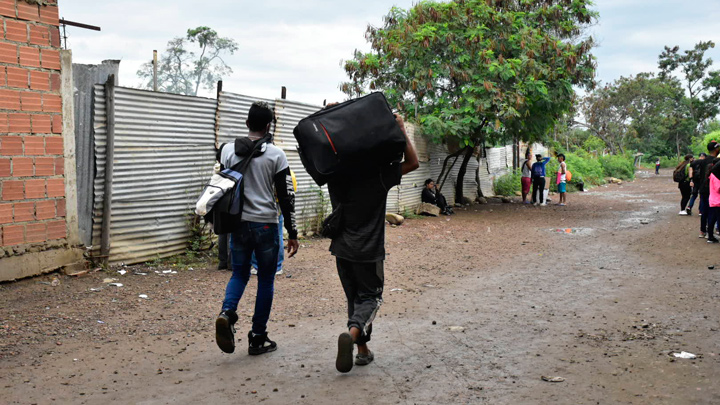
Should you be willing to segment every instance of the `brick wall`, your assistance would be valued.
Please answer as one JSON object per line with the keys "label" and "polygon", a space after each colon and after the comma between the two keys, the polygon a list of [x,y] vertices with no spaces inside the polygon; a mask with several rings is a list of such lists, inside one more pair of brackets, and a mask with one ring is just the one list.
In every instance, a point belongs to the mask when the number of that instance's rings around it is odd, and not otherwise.
{"label": "brick wall", "polygon": [[61,241],[67,238],[67,226],[65,220],[65,189],[60,84],[60,41],[57,0],[30,1],[20,0],[0,0],[0,246],[8,247],[31,244],[41,245],[51,241]]}

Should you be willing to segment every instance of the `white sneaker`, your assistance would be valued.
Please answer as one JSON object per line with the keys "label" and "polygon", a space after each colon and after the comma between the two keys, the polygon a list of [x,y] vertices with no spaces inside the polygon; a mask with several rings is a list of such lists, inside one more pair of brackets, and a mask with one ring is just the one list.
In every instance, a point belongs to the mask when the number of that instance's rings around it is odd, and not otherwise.
{"label": "white sneaker", "polygon": [[255,268],[251,268],[251,275],[257,275],[258,270]]}
{"label": "white sneaker", "polygon": [[547,206],[547,204],[545,201],[544,203],[540,204],[540,206]]}
{"label": "white sneaker", "polygon": [[686,211],[685,210],[681,210],[678,215],[682,216],[686,216],[688,215]]}
{"label": "white sneaker", "polygon": [[278,270],[277,270],[275,274],[278,275],[279,275],[283,274],[283,270],[282,268]]}

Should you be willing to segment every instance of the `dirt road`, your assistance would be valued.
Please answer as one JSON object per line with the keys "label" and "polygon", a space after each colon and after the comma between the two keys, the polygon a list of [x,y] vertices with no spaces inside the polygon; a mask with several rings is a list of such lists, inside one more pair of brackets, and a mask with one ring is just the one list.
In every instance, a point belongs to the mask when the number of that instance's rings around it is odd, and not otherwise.
{"label": "dirt road", "polygon": [[[241,300],[238,350],[232,355],[222,353],[214,344],[213,325],[229,274],[208,268],[133,267],[124,275],[106,271],[77,279],[54,275],[0,285],[0,387],[3,403],[81,403],[194,404],[198,403],[345,404],[720,404],[720,247],[697,238],[699,217],[677,217],[679,194],[669,172],[657,177],[643,172],[635,182],[598,188],[588,193],[570,195],[568,207],[535,207],[512,204],[475,205],[449,218],[412,219],[399,228],[387,228],[386,298],[371,343],[377,361],[343,376],[334,370],[336,337],[344,328],[344,300],[326,240],[305,241],[299,255],[287,262],[286,274],[278,278],[270,334],[279,344],[278,352],[250,358],[245,350],[254,296],[250,294]],[[671,354],[682,351],[694,353],[697,359],[677,359]],[[117,278],[122,288],[102,283],[107,277]],[[541,376],[564,377],[559,383],[541,381]]]}

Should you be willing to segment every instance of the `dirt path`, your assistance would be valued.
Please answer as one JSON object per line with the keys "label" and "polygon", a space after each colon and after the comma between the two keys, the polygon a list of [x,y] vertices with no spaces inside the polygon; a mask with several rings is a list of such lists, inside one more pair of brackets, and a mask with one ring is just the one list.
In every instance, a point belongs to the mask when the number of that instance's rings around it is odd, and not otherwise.
{"label": "dirt path", "polygon": [[[698,217],[677,217],[679,194],[668,173],[657,177],[643,173],[632,183],[603,187],[588,193],[569,195],[570,206],[537,208],[514,204],[475,206],[450,218],[411,220],[401,227],[387,229],[386,297],[371,343],[377,362],[342,376],[334,370],[336,336],[345,328],[343,296],[325,240],[307,241],[276,284],[276,300],[269,329],[280,350],[258,358],[245,355],[253,294],[241,301],[238,352],[226,356],[215,345],[212,327],[229,273],[199,268],[190,269],[134,267],[127,274],[97,273],[77,280],[59,276],[60,286],[49,285],[56,275],[0,285],[0,387],[4,403],[127,403],[150,404],[191,403],[422,404],[457,403],[521,404],[720,404],[720,271],[719,248],[697,238]],[[693,360],[675,359],[670,353],[683,350],[700,356]],[[123,287],[112,287],[102,282],[105,277],[118,278]],[[543,382],[541,375],[564,377],[563,383]]]}

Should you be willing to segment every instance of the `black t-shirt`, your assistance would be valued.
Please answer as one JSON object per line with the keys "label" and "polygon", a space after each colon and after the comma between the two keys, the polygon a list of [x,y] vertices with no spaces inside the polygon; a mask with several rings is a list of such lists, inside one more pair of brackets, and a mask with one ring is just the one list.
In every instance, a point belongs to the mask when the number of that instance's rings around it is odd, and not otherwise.
{"label": "black t-shirt", "polygon": [[720,159],[709,156],[702,160],[701,159],[702,164],[699,166],[702,183],[699,193],[703,195],[710,195],[709,186],[709,182],[708,177],[709,179],[710,170],[714,164],[720,161]]}
{"label": "black t-shirt", "polygon": [[340,233],[331,241],[330,252],[337,257],[356,262],[377,262],[385,259],[385,248],[384,244],[386,204],[388,191],[394,186],[399,184],[402,176],[400,163],[394,163],[383,168],[370,171],[364,170],[360,173],[342,176],[342,178],[328,184],[331,201],[335,210],[340,203],[342,211]]}

